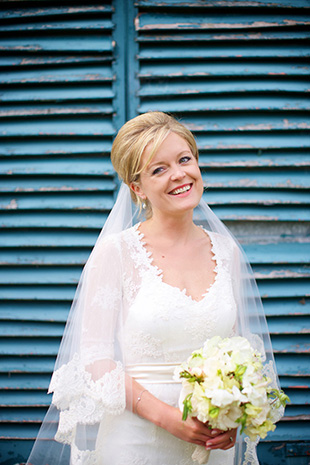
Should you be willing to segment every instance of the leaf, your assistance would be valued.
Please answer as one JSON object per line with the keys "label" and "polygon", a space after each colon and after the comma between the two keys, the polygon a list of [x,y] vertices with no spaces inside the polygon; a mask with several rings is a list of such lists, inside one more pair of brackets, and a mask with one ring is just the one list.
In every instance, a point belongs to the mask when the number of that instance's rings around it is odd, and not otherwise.
{"label": "leaf", "polygon": [[191,393],[186,396],[183,402],[183,411],[182,420],[185,421],[190,413],[191,413],[192,409],[191,399],[193,394]]}

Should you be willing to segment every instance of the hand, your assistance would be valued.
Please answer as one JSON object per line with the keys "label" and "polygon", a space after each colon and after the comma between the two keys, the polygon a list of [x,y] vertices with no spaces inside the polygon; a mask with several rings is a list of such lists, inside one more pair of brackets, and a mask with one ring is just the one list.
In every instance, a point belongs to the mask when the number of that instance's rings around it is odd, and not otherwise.
{"label": "hand", "polygon": [[[185,422],[182,419],[182,412],[176,408],[170,407],[166,413],[165,420],[161,426],[175,436],[185,441],[199,445],[205,447],[207,442],[212,441],[219,436],[223,436],[223,432],[215,429],[213,430],[210,429],[207,424],[201,422],[196,418],[188,417]],[[222,444],[223,440],[219,442]],[[228,436],[228,442],[229,440],[229,434]]]}
{"label": "hand", "polygon": [[206,443],[206,448],[207,450],[211,450],[218,449],[227,450],[234,446],[236,441],[237,431],[237,429],[232,429],[224,432],[222,431],[218,435],[214,437],[209,439]]}

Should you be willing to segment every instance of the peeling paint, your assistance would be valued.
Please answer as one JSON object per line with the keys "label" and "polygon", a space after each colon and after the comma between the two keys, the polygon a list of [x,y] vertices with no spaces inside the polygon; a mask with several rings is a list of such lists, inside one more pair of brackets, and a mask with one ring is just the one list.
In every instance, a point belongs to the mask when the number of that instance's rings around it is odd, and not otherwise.
{"label": "peeling paint", "polygon": [[18,206],[16,199],[12,199],[9,203],[8,205],[2,206],[7,210],[15,210],[19,207]]}
{"label": "peeling paint", "polygon": [[310,22],[306,21],[300,21],[287,19],[282,20],[282,22],[254,21],[250,23],[206,23],[185,22],[183,23],[169,23],[165,24],[157,23],[150,24],[148,25],[140,26],[139,17],[136,17],[135,24],[136,30],[144,31],[159,30],[176,30],[180,29],[199,30],[212,29],[210,30],[219,29],[238,29],[261,28],[268,28],[270,27],[279,28],[287,26],[296,26],[300,25],[305,26],[310,25]]}

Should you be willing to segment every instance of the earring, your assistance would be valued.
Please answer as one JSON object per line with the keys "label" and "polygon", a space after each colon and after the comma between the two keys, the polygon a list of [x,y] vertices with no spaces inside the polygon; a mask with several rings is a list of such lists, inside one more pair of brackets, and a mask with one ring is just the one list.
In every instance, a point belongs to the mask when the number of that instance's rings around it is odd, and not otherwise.
{"label": "earring", "polygon": [[142,204],[142,209],[145,210],[146,208],[146,204],[144,201]]}

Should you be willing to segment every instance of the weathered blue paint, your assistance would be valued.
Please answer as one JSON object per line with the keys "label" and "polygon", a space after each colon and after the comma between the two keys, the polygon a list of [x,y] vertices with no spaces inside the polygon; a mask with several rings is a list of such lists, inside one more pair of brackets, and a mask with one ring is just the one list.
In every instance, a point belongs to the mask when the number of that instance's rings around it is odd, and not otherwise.
{"label": "weathered blue paint", "polygon": [[0,13],[2,36],[0,40],[0,74],[2,110],[0,114],[0,203],[1,215],[0,248],[0,355],[0,463],[15,464],[25,460],[50,400],[46,392],[63,330],[80,272],[113,203],[117,184],[109,157],[113,135],[126,119],[151,109],[172,111],[195,132],[200,152],[200,160],[206,191],[204,196],[216,213],[231,226],[251,260],[266,312],[282,386],[286,389],[292,401],[282,422],[259,448],[261,464],[306,465],[310,436],[308,425],[310,301],[309,296],[309,171],[310,164],[309,111],[309,40],[310,6],[308,0],[209,0],[112,0],[103,5],[32,6],[2,8]]}

